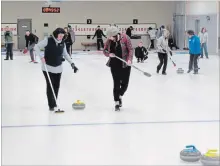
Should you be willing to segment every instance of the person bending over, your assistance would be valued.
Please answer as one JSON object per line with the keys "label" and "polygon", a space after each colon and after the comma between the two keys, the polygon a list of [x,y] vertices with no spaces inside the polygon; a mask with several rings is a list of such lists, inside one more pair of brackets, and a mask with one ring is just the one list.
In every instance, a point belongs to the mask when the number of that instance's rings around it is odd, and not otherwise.
{"label": "person bending over", "polygon": [[26,31],[25,39],[26,41],[26,45],[25,50],[29,50],[30,54],[31,61],[29,62],[32,62],[37,63],[34,56],[34,48],[35,44],[39,43],[38,42],[39,37],[38,39],[38,37],[29,31]]}
{"label": "person bending over", "polygon": [[[107,34],[108,38],[105,44],[103,52],[105,56],[109,57],[109,61],[107,62],[107,66],[109,66],[111,71],[112,76],[114,85],[113,92],[115,104],[115,111],[120,111],[120,107],[122,107],[122,97],[125,93],[128,87],[131,69],[130,63],[131,64],[132,64],[133,54],[133,50],[130,38],[125,34],[120,34],[118,28],[114,26],[112,26],[107,30]],[[115,56],[121,58],[127,62],[127,64],[116,58]]]}

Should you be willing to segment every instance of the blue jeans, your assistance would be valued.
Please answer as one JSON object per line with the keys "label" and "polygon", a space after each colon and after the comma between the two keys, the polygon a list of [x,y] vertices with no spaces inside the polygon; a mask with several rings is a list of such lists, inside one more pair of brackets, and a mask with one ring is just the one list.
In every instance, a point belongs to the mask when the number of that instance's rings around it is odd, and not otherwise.
{"label": "blue jeans", "polygon": [[203,59],[203,49],[205,52],[205,56],[208,58],[207,43],[202,43],[201,46],[201,56]]}

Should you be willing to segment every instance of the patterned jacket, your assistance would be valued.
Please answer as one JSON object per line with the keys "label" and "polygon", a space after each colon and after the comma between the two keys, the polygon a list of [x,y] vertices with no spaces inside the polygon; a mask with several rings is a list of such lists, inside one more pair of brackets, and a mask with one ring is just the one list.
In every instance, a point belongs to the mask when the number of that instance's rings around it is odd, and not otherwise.
{"label": "patterned jacket", "polygon": [[[130,38],[125,34],[120,34],[121,38],[120,43],[121,43],[122,51],[122,59],[124,59],[126,61],[130,60],[132,63],[133,57],[133,50]],[[109,39],[108,39],[105,44],[103,52],[105,56],[109,57],[110,48],[110,44],[111,40]],[[107,66],[109,66],[111,59],[110,57],[107,63]],[[123,64],[123,68],[127,67],[127,66],[124,62]]]}

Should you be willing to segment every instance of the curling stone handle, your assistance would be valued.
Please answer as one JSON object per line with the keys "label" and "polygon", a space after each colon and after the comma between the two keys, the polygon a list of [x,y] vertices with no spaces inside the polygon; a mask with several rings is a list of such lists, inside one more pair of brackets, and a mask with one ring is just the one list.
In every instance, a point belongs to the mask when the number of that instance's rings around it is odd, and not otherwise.
{"label": "curling stone handle", "polygon": [[193,150],[197,150],[195,146],[193,145],[187,145],[186,148],[192,148]]}
{"label": "curling stone handle", "polygon": [[205,155],[208,156],[218,155],[217,154],[218,150],[216,149],[211,149],[207,151]]}

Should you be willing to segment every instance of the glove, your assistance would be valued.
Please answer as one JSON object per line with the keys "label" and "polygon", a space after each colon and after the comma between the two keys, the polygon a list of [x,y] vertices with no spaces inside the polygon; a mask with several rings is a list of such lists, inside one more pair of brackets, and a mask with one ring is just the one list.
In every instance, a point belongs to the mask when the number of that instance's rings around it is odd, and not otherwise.
{"label": "glove", "polygon": [[65,61],[66,60],[62,57],[61,59],[63,63]]}
{"label": "glove", "polygon": [[161,50],[165,53],[166,53],[166,50],[164,49]]}
{"label": "glove", "polygon": [[110,53],[109,56],[110,58],[114,58],[116,55],[112,53]]}
{"label": "glove", "polygon": [[146,51],[144,55],[146,56],[150,53],[147,52]]}
{"label": "glove", "polygon": [[171,57],[173,54],[171,50],[170,53]]}
{"label": "glove", "polygon": [[74,71],[75,74],[78,70],[78,68],[74,65],[76,64],[72,63],[71,66]]}

